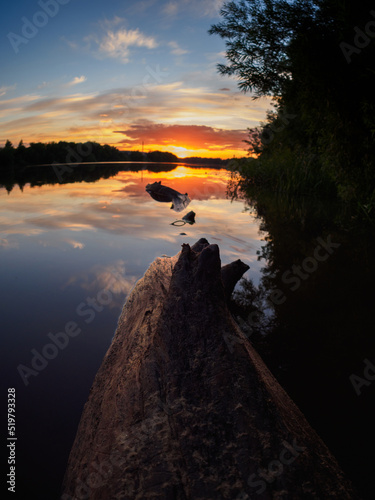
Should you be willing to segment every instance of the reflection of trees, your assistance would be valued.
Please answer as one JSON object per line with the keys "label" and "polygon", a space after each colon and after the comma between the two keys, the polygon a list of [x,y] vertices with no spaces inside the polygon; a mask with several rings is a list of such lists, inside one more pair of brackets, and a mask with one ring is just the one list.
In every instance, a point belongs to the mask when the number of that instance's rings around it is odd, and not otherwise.
{"label": "reflection of trees", "polygon": [[91,165],[73,166],[58,176],[53,167],[46,166],[40,167],[27,167],[20,169],[3,172],[0,173],[0,187],[5,187],[9,193],[16,184],[22,189],[25,184],[30,184],[31,187],[45,185],[64,184],[78,182],[95,182],[102,178],[108,178],[118,173],[120,168],[108,165],[97,168]]}
{"label": "reflection of trees", "polygon": [[[64,141],[47,143],[31,143],[29,147],[25,147],[22,140],[16,149],[8,139],[4,147],[0,149],[0,187],[5,187],[9,193],[17,183],[21,189],[27,182],[32,185],[51,184],[71,182],[93,182],[101,178],[105,178],[124,170],[130,170],[128,165],[114,165],[115,162],[138,162],[132,164],[131,170],[137,172],[146,168],[154,172],[172,171],[179,162],[191,164],[202,163],[198,166],[208,165],[212,168],[221,168],[226,161],[218,159],[196,158],[188,158],[182,161],[175,155],[169,152],[155,151],[145,153],[137,151],[120,151],[115,147],[107,145],[101,145],[95,142],[77,143]],[[101,165],[91,165],[97,163]],[[159,166],[154,164],[159,162]]]}
{"label": "reflection of trees", "polygon": [[36,166],[13,169],[0,170],[0,187],[5,187],[9,193],[16,184],[22,189],[25,184],[30,184],[31,187],[44,185],[46,184],[50,185],[86,182],[95,182],[101,179],[106,179],[111,177],[122,171],[126,171],[139,172],[145,169],[156,173],[161,172],[169,172],[176,168],[175,164],[124,163],[113,164],[91,164],[85,163],[79,164],[45,166]]}
{"label": "reflection of trees", "polygon": [[[354,343],[352,334],[362,324],[363,341],[367,338],[366,322],[370,317],[359,303],[368,304],[368,295],[365,284],[370,285],[375,277],[375,269],[371,258],[374,241],[365,228],[356,227],[345,206],[314,199],[293,199],[276,196],[272,192],[256,189],[244,191],[237,185],[238,194],[250,205],[255,208],[257,216],[260,220],[260,229],[266,233],[265,242],[258,256],[258,260],[264,260],[263,276],[260,285],[264,293],[270,296],[273,290],[281,290],[287,299],[282,303],[269,302],[275,312],[276,322],[273,330],[267,337],[265,344],[269,344],[270,349],[277,358],[283,358],[283,362],[292,357],[292,351],[297,350],[300,356],[302,348],[311,361],[311,353],[316,351],[319,358],[325,355],[332,356],[338,361],[337,352],[345,350],[345,341],[348,349],[358,349],[358,333]],[[326,241],[329,236],[333,242],[342,244],[325,260],[317,263],[317,269],[310,273],[300,271],[305,278],[299,278],[300,286],[292,286],[285,277],[286,272],[295,275],[305,259],[313,258],[315,249],[319,246],[319,238]],[[333,338],[335,334],[330,329],[333,321],[336,325],[334,331],[340,330],[340,346],[336,345]],[[361,314],[353,310],[353,302],[361,309]],[[361,300],[354,300],[353,290]],[[345,314],[341,313],[346,306]],[[274,347],[277,342],[277,353]]]}
{"label": "reflection of trees", "polygon": [[[31,187],[35,186],[73,183],[78,182],[95,182],[100,179],[105,179],[115,175],[119,172],[123,171],[140,172],[144,170],[150,171],[155,173],[170,172],[177,168],[180,163],[153,163],[145,161],[134,163],[130,162],[84,163],[61,164],[37,166],[25,166],[16,168],[12,167],[0,169],[0,187],[5,187],[9,193],[16,184],[22,189],[25,184],[30,184]],[[210,166],[210,169],[214,168],[221,169],[220,165]],[[193,168],[200,168],[197,165]]]}
{"label": "reflection of trees", "polygon": [[[271,192],[258,189],[244,191],[233,179],[228,194],[234,197],[236,193],[252,206],[261,222],[260,227],[267,235],[257,259],[264,259],[265,265],[259,289],[255,294],[248,293],[250,299],[255,299],[255,307],[269,306],[275,311],[265,330],[249,337],[268,365],[339,459],[348,464],[350,474],[360,483],[366,483],[373,465],[352,459],[364,453],[360,443],[369,442],[369,434],[374,432],[366,415],[371,413],[373,393],[361,394],[361,409],[349,380],[350,374],[363,372],[363,360],[375,354],[375,342],[373,334],[373,284],[375,280],[375,266],[373,260],[375,245],[373,233],[366,227],[360,227],[358,220],[354,220],[344,205],[335,205],[321,200],[283,198]],[[313,272],[305,272],[302,263],[312,259],[320,237],[325,242],[329,236],[333,242],[342,244],[325,260],[318,263]],[[291,284],[286,278],[302,270],[302,275]],[[348,449],[343,438],[350,434],[354,445]],[[254,310],[254,302],[247,311]],[[242,317],[245,321],[248,315],[242,313]],[[252,325],[244,325],[252,331]]]}

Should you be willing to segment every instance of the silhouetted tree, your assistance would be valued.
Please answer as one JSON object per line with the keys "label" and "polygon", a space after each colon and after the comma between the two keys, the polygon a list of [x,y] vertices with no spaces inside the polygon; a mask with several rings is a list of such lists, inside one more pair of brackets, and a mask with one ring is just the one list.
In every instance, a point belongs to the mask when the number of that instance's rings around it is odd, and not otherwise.
{"label": "silhouetted tree", "polygon": [[178,162],[178,157],[175,155],[169,152],[154,151],[152,152],[147,153],[147,158],[149,161],[156,162],[167,162],[165,163],[172,162]]}
{"label": "silhouetted tree", "polygon": [[0,151],[0,166],[3,168],[11,168],[14,166],[15,160],[15,151],[13,146],[10,140],[7,140],[4,147]]}
{"label": "silhouetted tree", "polygon": [[[331,179],[336,185],[340,194],[346,198],[363,196],[374,199],[375,175],[375,99],[373,90],[375,85],[375,51],[374,32],[375,16],[372,3],[368,0],[362,2],[329,0],[242,0],[226,2],[221,11],[222,21],[211,27],[210,33],[220,35],[226,42],[228,63],[217,65],[220,74],[237,76],[241,91],[252,91],[255,98],[268,95],[275,97],[275,112],[270,113],[260,133],[252,130],[249,140],[252,152],[260,153],[263,168],[272,168],[279,178],[283,177],[286,185],[291,185],[291,173],[296,174],[296,167],[290,168],[288,173],[277,172],[276,163],[299,165],[301,171],[315,170],[314,176],[307,174],[316,190],[320,170],[321,180]],[[295,177],[301,179],[301,172]]]}

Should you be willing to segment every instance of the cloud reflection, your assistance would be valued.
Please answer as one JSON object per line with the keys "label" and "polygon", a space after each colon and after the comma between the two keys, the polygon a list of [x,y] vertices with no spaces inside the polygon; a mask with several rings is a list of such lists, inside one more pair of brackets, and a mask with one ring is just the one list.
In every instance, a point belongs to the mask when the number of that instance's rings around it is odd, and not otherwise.
{"label": "cloud reflection", "polygon": [[[243,210],[243,201],[229,201],[225,195],[230,174],[225,170],[206,168],[193,168],[180,164],[173,170],[161,172],[147,171],[147,164],[142,164],[144,171],[121,171],[115,177],[92,183],[79,183],[50,186],[46,185],[35,188],[25,185],[23,192],[15,188],[6,198],[6,210],[0,221],[0,229],[5,236],[17,234],[17,241],[21,249],[29,246],[58,249],[66,254],[75,252],[74,258],[93,258],[108,262],[110,250],[117,257],[124,258],[131,270],[130,277],[143,272],[155,257],[164,253],[175,255],[183,242],[192,244],[203,236],[212,242],[219,241],[222,262],[226,263],[239,258],[248,263],[252,262],[254,267],[261,268],[256,259],[256,251],[261,245],[262,235],[259,231],[259,222],[250,213]],[[183,229],[171,225],[176,219],[176,214],[167,203],[160,203],[152,199],[145,190],[146,184],[158,181],[180,192],[187,192],[192,201],[187,210],[193,210],[196,214],[196,224]],[[96,273],[95,277],[80,277],[82,287],[106,287],[108,282],[108,270],[99,267],[89,272]],[[127,293],[134,280],[126,275],[122,293]],[[5,240],[0,248],[7,248],[8,244]]]}
{"label": "cloud reflection", "polygon": [[7,238],[0,238],[0,247],[7,250],[13,249],[17,249],[19,246],[17,242],[13,241],[11,241]]}
{"label": "cloud reflection", "polygon": [[129,294],[139,277],[129,274],[126,269],[124,261],[121,259],[109,265],[95,265],[86,272],[81,272],[71,276],[63,287],[63,289],[73,285],[80,287],[89,293],[95,295],[101,291],[108,291],[118,297],[113,297],[109,305],[110,308],[115,308],[122,307],[125,296]]}
{"label": "cloud reflection", "polygon": [[73,248],[82,250],[85,246],[85,245],[86,244],[82,243],[69,239],[65,239],[64,241],[70,245],[74,247]]}

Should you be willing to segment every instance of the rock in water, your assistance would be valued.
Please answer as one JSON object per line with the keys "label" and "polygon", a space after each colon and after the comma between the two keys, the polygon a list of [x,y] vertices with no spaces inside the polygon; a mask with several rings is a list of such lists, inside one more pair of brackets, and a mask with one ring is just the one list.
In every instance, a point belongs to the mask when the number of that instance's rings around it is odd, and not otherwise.
{"label": "rock in water", "polygon": [[194,211],[191,211],[183,217],[182,216],[182,220],[186,222],[187,223],[191,224],[191,225],[195,223],[195,215],[196,215]]}
{"label": "rock in water", "polygon": [[218,247],[201,240],[192,247],[184,244],[179,255],[173,258],[157,259],[134,288],[124,306],[115,336],[95,379],[81,419],[66,471],[62,499],[122,500],[151,499],[169,500],[272,499],[298,500],[311,499],[358,499],[332,455],[270,372],[233,320],[227,308]]}

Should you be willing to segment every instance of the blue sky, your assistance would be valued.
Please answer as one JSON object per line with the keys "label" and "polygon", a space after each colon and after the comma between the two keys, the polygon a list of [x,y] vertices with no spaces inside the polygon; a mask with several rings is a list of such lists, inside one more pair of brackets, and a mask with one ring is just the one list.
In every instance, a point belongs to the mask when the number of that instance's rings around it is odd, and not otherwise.
{"label": "blue sky", "polygon": [[245,151],[246,128],[258,125],[269,106],[269,100],[255,100],[239,92],[234,78],[222,77],[217,73],[216,64],[225,61],[225,44],[219,37],[207,35],[211,24],[219,21],[222,0],[119,1],[89,0],[40,0],[9,3],[0,20],[1,45],[0,110],[0,145],[8,138],[16,145],[22,138],[25,143],[58,140],[93,140],[114,145],[123,150],[139,149],[144,141],[146,150],[160,149],[173,152],[180,156],[243,156]]}

